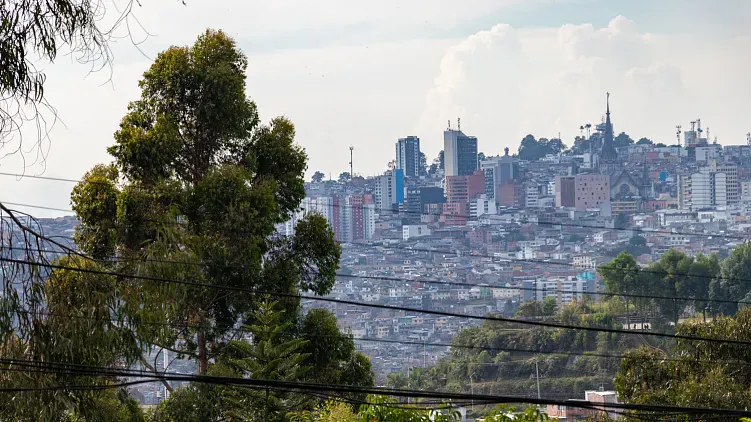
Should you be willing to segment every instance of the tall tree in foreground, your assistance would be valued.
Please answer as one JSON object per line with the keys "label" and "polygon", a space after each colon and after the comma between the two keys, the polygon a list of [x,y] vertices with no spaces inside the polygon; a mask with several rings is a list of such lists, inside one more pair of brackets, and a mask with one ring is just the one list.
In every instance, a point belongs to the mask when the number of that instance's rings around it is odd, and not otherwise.
{"label": "tall tree in foreground", "polygon": [[302,290],[324,295],[332,288],[339,261],[340,249],[327,222],[318,214],[302,218],[293,237],[277,236],[274,225],[288,221],[305,195],[303,178],[307,159],[304,150],[294,143],[295,131],[291,122],[280,116],[269,123],[261,126],[254,102],[245,93],[247,59],[231,38],[221,31],[208,30],[190,47],[173,47],[160,54],[139,83],[142,98],[131,102],[115,136],[116,144],[108,149],[115,160],[111,166],[96,166],[74,190],[71,201],[81,223],[76,234],[76,241],[88,255],[108,261],[113,272],[191,283],[186,284],[119,277],[115,290],[122,301],[114,311],[130,322],[168,322],[164,324],[135,324],[135,333],[143,344],[162,348],[197,361],[200,373],[206,373],[212,360],[224,352],[231,333],[241,322],[252,322],[251,312],[265,293],[287,295],[277,298],[289,321],[296,321],[300,301],[295,296]]}

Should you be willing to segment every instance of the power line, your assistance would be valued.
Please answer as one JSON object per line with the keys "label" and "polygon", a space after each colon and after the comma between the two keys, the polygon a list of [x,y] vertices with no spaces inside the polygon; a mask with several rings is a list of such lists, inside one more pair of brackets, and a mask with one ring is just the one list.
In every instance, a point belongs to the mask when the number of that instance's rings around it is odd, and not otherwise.
{"label": "power line", "polygon": [[[724,299],[698,298],[678,297],[665,297],[635,294],[596,292],[565,290],[565,292],[579,294],[585,294],[607,296],[616,296],[640,298],[648,298],[666,300],[699,301],[718,303],[725,303],[746,304],[751,302],[747,301],[735,301]],[[484,254],[473,254],[470,256],[498,259],[507,262],[530,263],[545,265],[565,266],[567,267],[576,268],[573,263],[569,263],[552,261],[529,259],[518,259],[500,258],[492,255]],[[691,277],[708,279],[725,280],[730,279],[713,276],[700,274],[674,273],[644,269],[635,270],[628,268],[620,268],[621,271],[646,273],[650,274]],[[452,254],[455,252],[429,249],[422,249],[410,247],[399,247],[388,245],[380,245],[381,248],[404,250],[418,252]],[[35,208],[63,211],[73,211],[56,208],[34,205],[0,201],[5,204]],[[181,224],[177,222],[168,221],[146,220],[164,224]],[[518,290],[532,290],[536,291],[540,289],[518,287],[512,287]],[[377,246],[363,245],[352,243],[357,247],[375,247]],[[442,284],[463,285],[457,282],[443,282]],[[356,276],[360,278],[383,278],[375,276]],[[709,235],[716,237],[731,237],[727,235]],[[354,276],[342,274],[337,274],[338,276],[347,277],[354,277]],[[692,234],[683,234],[671,232],[671,234],[682,235],[694,235]],[[430,283],[436,283],[429,280],[424,280],[421,282]],[[603,228],[605,227],[586,226],[582,226],[592,228]],[[740,281],[744,280],[734,278],[733,280]],[[564,223],[556,223],[553,225],[560,225]],[[603,266],[592,268],[596,270]],[[73,180],[71,179],[64,179],[67,181]],[[203,265],[212,265],[210,264],[200,264]]]}
{"label": "power line", "polygon": [[[471,283],[454,281],[432,280],[421,278],[405,278],[382,276],[360,275],[336,273],[337,277],[387,281],[399,283],[421,283],[439,285],[448,285],[470,287],[484,287],[513,290],[538,292],[546,290],[533,287],[515,286],[496,286],[485,283]],[[703,297],[669,296],[650,295],[633,293],[617,293],[570,289],[560,289],[556,288],[555,291],[565,293],[598,297],[602,296],[665,300],[673,300],[687,302],[695,301],[700,302],[740,304],[751,304],[751,301],[723,299]],[[248,266],[200,262],[180,261],[149,258],[126,258],[100,259],[88,258],[96,262],[150,262],[180,265],[187,265],[241,269],[248,269]],[[730,281],[747,281],[751,283],[751,279],[735,278],[727,278],[702,274],[680,273],[644,269],[616,268],[620,271],[676,277],[692,277],[702,279]],[[516,259],[507,261],[514,262],[548,264],[572,266],[573,264],[560,263],[537,260]],[[397,247],[392,249],[441,254],[450,254],[451,252],[438,251],[426,249],[403,248]],[[66,254],[64,252],[49,250],[43,250],[39,252],[58,254]],[[474,256],[495,258],[489,255],[472,255]],[[307,270],[312,274],[321,274],[315,270]],[[21,250],[25,248],[4,247],[11,250],[17,249]],[[595,270],[604,267],[599,265]],[[366,245],[353,244],[359,246]]]}
{"label": "power line", "polygon": [[[604,267],[602,265],[592,268],[578,268],[572,263],[530,259],[516,259],[502,258],[486,254],[473,254],[465,256],[498,259],[503,262],[520,263],[530,263],[542,265],[552,265],[569,267],[583,271],[590,270],[597,270]],[[751,282],[751,279],[729,278],[699,274],[683,273],[678,273],[646,269],[616,268],[620,271],[640,273],[653,274],[667,276],[679,276],[700,278],[713,280],[738,281],[747,281]],[[455,252],[416,248],[410,247],[398,247],[389,245],[373,246],[354,243],[350,245],[355,245],[359,247],[381,247],[387,249],[391,249],[438,254],[455,254]],[[705,298],[688,298],[685,300],[710,301],[715,301],[715,299]],[[588,292],[591,294],[608,295],[613,293],[597,292]],[[620,294],[621,296],[630,297],[629,294]],[[379,276],[358,276],[365,278]],[[665,297],[665,299],[676,299],[673,297]],[[747,303],[738,300],[737,303]],[[350,275],[344,275],[343,276],[350,277]]]}
{"label": "power line", "polygon": [[[692,233],[676,232],[665,230],[653,230],[642,228],[632,227],[628,228],[620,227],[609,227],[575,223],[571,222],[555,222],[538,221],[534,222],[513,222],[510,224],[531,224],[549,226],[554,226],[582,228],[606,230],[623,231],[636,232],[648,234],[664,234],[685,236],[708,237],[718,237],[748,240],[748,238],[743,236],[729,235],[717,235],[713,234],[690,232]],[[390,213],[399,215],[400,214],[427,216],[439,216],[439,214],[424,213],[406,210],[387,210],[377,210],[377,211]],[[463,219],[467,221],[475,221],[492,219],[493,214],[488,214],[485,218],[462,214],[447,214],[448,216]],[[319,208],[331,207],[336,208],[364,209],[365,205],[327,204]],[[318,208],[314,208],[311,212],[317,212]]]}
{"label": "power line", "polygon": [[[347,337],[356,342],[373,342],[378,343],[436,347],[462,349],[501,352],[506,352],[551,355],[576,356],[612,359],[620,359],[635,358],[633,356],[618,354],[609,354],[590,351],[561,351],[530,349],[511,347],[498,347],[443,343],[424,341],[401,340],[365,337],[353,337]],[[61,314],[39,311],[17,311],[21,313],[73,319],[80,319],[105,322],[119,322],[136,325],[150,325],[165,326],[175,328],[192,328],[197,329],[202,327],[196,325],[158,321],[124,320],[109,318],[98,318],[79,315]],[[709,361],[689,358],[649,357],[639,356],[638,359],[668,361],[700,363],[724,363],[742,365],[751,365],[751,362],[746,362],[734,360],[713,360]],[[303,334],[299,338],[339,338],[349,334],[335,335],[315,335]],[[214,327],[237,333],[249,333],[249,330],[234,327]],[[641,332],[630,332],[635,335]]]}
{"label": "power line", "polygon": [[402,311],[478,320],[503,322],[542,327],[612,333],[616,334],[643,335],[667,338],[727,344],[751,345],[750,341],[721,339],[655,332],[636,332],[627,330],[601,327],[588,327],[540,321],[534,321],[492,316],[480,316],[398,306],[393,306],[359,302],[348,300],[286,293],[261,291],[232,286],[223,286],[140,275],[134,275],[84,268],[73,267],[56,264],[44,263],[0,257],[0,262],[4,262],[36,266],[94,274],[128,278],[136,280],[153,281],[180,284],[196,287],[233,291],[256,295],[265,295],[297,299],[319,301],[397,311]]}
{"label": "power line", "polygon": [[[488,404],[495,403],[526,403],[540,405],[560,405],[597,410],[605,408],[628,410],[656,412],[674,412],[680,414],[710,414],[738,416],[744,417],[751,416],[751,411],[734,409],[685,407],[675,406],[616,403],[599,403],[580,400],[557,400],[545,398],[536,398],[513,396],[468,394],[464,393],[451,393],[436,391],[424,391],[405,389],[390,389],[378,387],[370,387],[350,385],[342,385],[263,379],[224,377],[218,376],[177,374],[164,372],[150,376],[169,381],[185,381],[221,385],[266,388],[270,387],[287,388],[293,390],[318,392],[323,391],[346,393],[355,393],[399,397],[444,399],[449,400],[472,400]],[[116,370],[105,372],[115,376],[144,376],[144,373],[131,373],[127,371]],[[52,389],[68,389],[70,386],[51,386],[53,387],[22,388],[21,391],[42,391]],[[29,364],[33,365],[39,363],[33,361],[13,360],[17,364]],[[147,380],[132,381],[132,384],[154,382]],[[20,389],[0,389],[0,392],[13,392]],[[96,386],[93,388],[113,388],[111,384],[104,386]],[[52,367],[52,373],[60,371],[61,367]],[[102,367],[88,367],[93,370],[98,370]]]}
{"label": "power line", "polygon": [[[538,221],[536,222],[527,222],[529,224],[570,227],[613,230],[620,231],[640,232],[648,234],[666,234],[687,236],[708,237],[717,237],[732,238],[742,240],[748,240],[748,238],[743,236],[725,235],[716,235],[704,233],[689,233],[677,232],[666,230],[649,230],[642,228],[631,228],[596,226],[584,224],[577,224],[569,222],[552,222]],[[0,176],[12,176],[19,179],[26,178],[65,182],[79,183],[84,181],[79,179],[38,176],[0,172]],[[13,203],[7,203],[12,205],[66,212],[73,212],[72,210],[43,206]],[[434,214],[404,210],[399,211],[386,209],[382,209],[377,212],[389,212],[393,214],[430,215],[437,215]],[[451,217],[465,219],[468,221],[480,220],[483,216],[475,216],[460,214],[450,214]],[[344,208],[362,209],[365,205],[331,204],[325,206]],[[89,183],[96,183],[96,181],[89,181]]]}

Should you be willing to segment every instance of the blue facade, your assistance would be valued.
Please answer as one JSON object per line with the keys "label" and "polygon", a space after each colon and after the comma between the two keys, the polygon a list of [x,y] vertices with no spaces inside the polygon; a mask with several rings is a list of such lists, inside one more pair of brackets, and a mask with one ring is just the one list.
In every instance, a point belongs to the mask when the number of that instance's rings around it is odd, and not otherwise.
{"label": "blue facade", "polygon": [[395,196],[397,204],[403,204],[405,199],[404,188],[404,171],[401,169],[394,169],[395,183],[394,190],[395,188]]}

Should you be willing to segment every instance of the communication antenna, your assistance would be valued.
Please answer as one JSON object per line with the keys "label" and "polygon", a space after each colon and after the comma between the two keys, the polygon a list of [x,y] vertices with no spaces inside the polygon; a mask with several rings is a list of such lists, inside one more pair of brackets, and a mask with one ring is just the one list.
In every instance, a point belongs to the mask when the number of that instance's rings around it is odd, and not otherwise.
{"label": "communication antenna", "polygon": [[459,118],[457,118],[457,130],[461,131],[459,130],[461,130],[460,122],[461,124],[461,119]]}
{"label": "communication antenna", "polygon": [[691,124],[691,131],[695,131],[696,123],[696,121],[692,121],[690,122]]}
{"label": "communication antenna", "polygon": [[747,142],[747,144],[751,146],[751,132],[750,132],[746,134]]}
{"label": "communication antenna", "polygon": [[351,180],[354,176],[353,169],[353,151],[354,147],[352,146],[349,147],[350,153],[350,163],[349,161],[350,169],[350,178]]}
{"label": "communication antenna", "polygon": [[681,142],[680,139],[681,131],[682,127],[681,125],[677,125],[676,127],[677,131],[676,133],[678,144],[679,146]]}
{"label": "communication antenna", "polygon": [[451,130],[451,126],[450,119],[448,121],[448,130]]}

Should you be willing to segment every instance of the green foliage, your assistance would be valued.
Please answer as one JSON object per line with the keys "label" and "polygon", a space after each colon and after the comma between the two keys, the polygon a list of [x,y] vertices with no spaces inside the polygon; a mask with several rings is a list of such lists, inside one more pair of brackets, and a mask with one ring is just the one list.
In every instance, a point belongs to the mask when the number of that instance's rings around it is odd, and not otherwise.
{"label": "green foliage", "polygon": [[[426,368],[412,367],[410,371],[388,376],[388,385],[397,388],[402,388],[494,394],[535,395],[537,390],[533,377],[539,371],[542,394],[565,394],[571,397],[582,396],[586,390],[597,388],[603,383],[609,384],[617,368],[617,361],[598,357],[558,355],[554,352],[585,352],[613,353],[637,345],[638,339],[602,333],[544,328],[520,328],[516,324],[494,321],[487,321],[481,325],[460,330],[453,340],[449,356]],[[598,327],[617,327],[616,319],[609,312],[609,306],[602,312],[589,301],[582,301],[563,307],[552,318],[565,324]],[[495,348],[515,349],[519,351],[496,351]],[[537,355],[528,351],[539,351],[545,353]]]}
{"label": "green foliage", "polygon": [[[208,30],[190,47],[173,47],[160,54],[139,82],[141,98],[132,102],[115,135],[115,145],[107,149],[115,159],[112,165],[95,167],[74,190],[71,201],[81,221],[75,238],[86,252],[101,258],[123,257],[131,259],[111,265],[118,272],[195,282],[217,288],[124,280],[121,285],[122,300],[113,310],[132,320],[165,321],[181,327],[139,328],[137,334],[144,344],[167,347],[199,362],[200,373],[208,371],[209,357],[225,351],[227,334],[238,320],[246,320],[258,301],[257,295],[227,294],[223,287],[295,294],[302,290],[324,295],[332,289],[341,251],[323,217],[311,214],[298,224],[294,237],[276,236],[274,226],[289,219],[305,196],[303,179],[307,158],[303,149],[294,143],[295,128],[285,117],[273,118],[268,125],[260,125],[256,105],[245,94],[247,60],[232,38],[220,31]],[[288,299],[279,302],[288,321],[297,319],[298,300]]]}
{"label": "green foliage", "polygon": [[330,400],[318,406],[315,410],[309,411],[292,412],[287,416],[291,422],[366,422],[374,421],[415,422],[451,422],[460,420],[460,414],[447,405],[441,405],[434,409],[423,409],[402,404],[393,399],[379,396],[368,396],[358,413],[354,413],[351,408],[342,402]]}
{"label": "green foliage", "polygon": [[585,241],[585,237],[582,236],[578,234],[571,234],[568,239],[568,242],[575,243],[580,243]]}
{"label": "green foliage", "polygon": [[[5,99],[15,99],[20,103],[38,103],[43,101],[45,76],[39,69],[37,57],[51,62],[55,60],[60,48],[69,48],[71,53],[83,61],[110,57],[106,45],[107,37],[96,27],[101,15],[96,2],[86,1],[60,0],[55,2],[31,1],[5,3],[0,6],[0,49],[2,53],[2,66],[0,66],[0,91]],[[11,126],[21,126],[21,121],[12,125],[3,119],[12,115],[3,113],[1,134]]]}
{"label": "green foliage", "polygon": [[128,395],[127,391],[123,389],[109,389],[92,396],[86,403],[85,406],[80,406],[77,412],[68,415],[67,422],[97,422],[101,421],[124,422],[146,422],[146,417],[137,401]]}
{"label": "green foliage", "polygon": [[636,145],[648,145],[653,144],[653,141],[645,137],[641,137],[636,143]]}
{"label": "green foliage", "polygon": [[[132,365],[154,347],[164,347],[198,361],[200,373],[302,381],[307,375],[307,343],[289,323],[298,321],[299,301],[293,298],[273,302],[260,300],[260,294],[228,294],[224,287],[266,292],[327,294],[333,285],[341,250],[323,216],[310,214],[299,222],[294,237],[277,236],[274,225],[288,220],[305,196],[303,177],[307,158],[303,149],[294,143],[295,128],[286,118],[276,118],[261,127],[254,104],[245,94],[247,59],[224,32],[208,30],[191,47],[173,47],[161,53],[140,82],[141,98],[131,103],[109,151],[116,160],[110,165],[97,165],[72,191],[71,200],[80,222],[75,235],[78,246],[99,261],[78,257],[61,259],[58,264],[86,271],[56,270],[33,292],[45,305],[46,316],[34,320],[32,337],[5,336],[5,357],[101,366]],[[138,421],[143,419],[134,402],[127,395],[97,391],[49,389],[15,394],[12,399],[0,400],[0,419],[16,420]],[[154,414],[155,421],[207,421],[219,417],[249,419],[249,405],[270,412],[263,420],[281,419],[287,410],[295,409],[301,397],[275,392],[260,402],[256,391],[205,385],[180,387]],[[0,387],[47,387],[57,385],[107,385],[115,379],[62,372],[54,374],[0,370]],[[368,358],[355,352],[350,338],[338,338],[342,352],[329,360],[328,369],[336,369],[339,382],[373,383]],[[229,341],[229,333],[239,321],[246,321],[254,342]],[[128,274],[192,282],[199,286],[133,279]],[[104,269],[125,275],[116,278],[93,273]],[[13,318],[4,314],[0,320],[6,327]],[[342,336],[334,326],[328,332]]]}
{"label": "green foliage", "polygon": [[323,181],[325,177],[325,174],[320,171],[316,171],[312,177],[311,180],[315,183],[319,183]]}
{"label": "green foliage", "polygon": [[634,259],[632,255],[624,251],[620,253],[617,257],[606,264],[599,267],[598,271],[601,275],[607,291],[610,293],[617,293],[632,294],[645,290],[641,283],[643,279],[639,275],[640,268]]}
{"label": "green foliage", "polygon": [[546,297],[542,302],[534,301],[529,301],[522,304],[516,314],[515,317],[519,318],[542,317],[554,315],[556,310],[556,299],[553,297]]}
{"label": "green foliage", "polygon": [[340,173],[338,180],[340,183],[344,183],[350,180],[352,177],[349,172],[345,172],[347,171]]}
{"label": "green foliage", "polygon": [[362,405],[358,416],[359,420],[370,421],[388,421],[411,422],[447,422],[458,421],[460,418],[459,412],[455,411],[448,405],[443,405],[439,406],[435,409],[423,409],[411,408],[408,406],[398,406],[396,400],[378,396],[370,396],[368,399],[368,404]]}
{"label": "green foliage", "polygon": [[628,146],[634,144],[634,142],[632,138],[624,132],[622,132],[616,136],[615,137],[613,141],[614,147],[617,148]]}
{"label": "green foliage", "polygon": [[350,406],[340,401],[328,400],[315,409],[289,413],[287,416],[291,422],[357,422],[358,418]]}
{"label": "green foliage", "polygon": [[549,420],[548,415],[537,408],[532,406],[527,407],[523,412],[517,412],[516,408],[503,405],[500,405],[486,416],[484,420],[488,422],[545,422]]}
{"label": "green foliage", "polygon": [[[745,242],[734,249],[728,258],[724,260],[720,266],[719,277],[711,282],[709,288],[712,299],[751,301],[751,277],[747,276],[751,273],[751,242]],[[728,315],[732,315],[738,309],[738,305],[733,303],[719,303],[715,302],[710,304],[713,310]]]}
{"label": "green foliage", "polygon": [[630,238],[626,251],[626,252],[633,256],[636,256],[644,254],[648,254],[652,251],[647,245],[646,241],[643,236],[635,235]]}
{"label": "green foliage", "polygon": [[535,161],[549,154],[556,154],[560,153],[566,149],[566,145],[559,139],[555,138],[549,140],[546,138],[541,138],[537,141],[531,134],[524,137],[520,144],[518,157],[523,160]]}
{"label": "green foliage", "polygon": [[614,228],[619,229],[623,229],[627,228],[630,222],[628,217],[625,213],[621,212],[615,216],[614,223]]}
{"label": "green foliage", "polygon": [[[307,357],[303,363],[312,369],[305,378],[311,382],[350,385],[374,386],[375,380],[369,359],[364,355],[356,351],[352,336],[343,334],[339,330],[336,317],[328,311],[323,309],[312,309],[307,313],[302,321],[299,336],[307,341],[301,350]],[[357,396],[352,398],[361,399],[365,398]]]}
{"label": "green foliage", "polygon": [[[224,399],[226,387],[218,385],[199,383],[193,383],[176,388],[170,395],[169,399],[162,401],[151,417],[151,422],[201,422],[218,420],[225,415],[228,409]],[[207,375],[214,376],[237,377],[237,372],[220,363],[210,368]]]}
{"label": "green foliage", "polygon": [[[34,328],[34,335],[28,338],[9,337],[5,339],[3,356],[8,359],[31,360],[42,362],[68,362],[79,365],[106,366],[135,363],[141,354],[141,342],[133,333],[132,322],[112,315],[111,309],[116,307],[121,293],[114,278],[85,272],[62,270],[55,270],[50,273],[41,293],[46,305],[43,318],[38,319]],[[5,363],[0,370],[0,388],[39,388],[43,390],[18,393],[5,393],[0,399],[0,418],[11,420],[63,420],[70,417],[80,420],[103,420],[96,415],[111,413],[113,419],[116,414],[128,414],[127,395],[119,398],[112,389],[99,391],[43,389],[50,386],[71,385],[89,386],[113,384],[114,379],[68,371],[24,371],[21,367]],[[65,257],[55,263],[61,266],[76,268],[87,271],[102,271],[93,261],[78,257]],[[124,417],[117,416],[116,421],[129,421]]]}
{"label": "green foliage", "polygon": [[[309,356],[301,352],[308,341],[301,338],[285,340],[291,324],[283,323],[277,303],[271,301],[267,298],[252,315],[253,323],[247,327],[252,335],[253,344],[243,340],[230,342],[230,353],[229,366],[236,369],[242,376],[257,380],[302,381],[311,367],[305,366],[305,361]],[[255,420],[259,415],[263,415],[262,421],[282,421],[288,411],[297,409],[308,399],[304,396],[277,391],[234,388],[228,388],[223,395],[228,407],[227,416],[240,420]]]}
{"label": "green foliage", "polygon": [[676,323],[678,318],[690,307],[696,311],[703,311],[708,305],[706,298],[716,298],[710,290],[710,281],[720,274],[721,265],[715,255],[710,256],[698,255],[695,259],[681,252],[671,249],[662,255],[660,260],[650,264],[646,271],[641,270],[631,255],[624,251],[613,260],[598,269],[608,292],[672,298],[679,297],[695,298],[689,301],[684,300],[649,298],[632,298],[631,302],[636,306],[637,311],[645,315],[655,310],[662,320]]}
{"label": "green foliage", "polygon": [[418,171],[418,175],[421,176],[425,175],[427,170],[428,165],[427,162],[427,158],[424,152],[420,152],[419,158]]}
{"label": "green foliage", "polygon": [[[622,360],[620,369],[615,379],[615,385],[620,397],[628,403],[681,406],[728,408],[746,408],[751,405],[751,391],[748,386],[751,382],[751,353],[747,348],[737,344],[698,342],[678,339],[675,349],[670,354],[657,349],[645,347],[629,353],[627,358]],[[745,341],[751,340],[751,310],[741,309],[735,317],[721,317],[707,323],[686,323],[678,326],[678,333],[683,335]]]}

